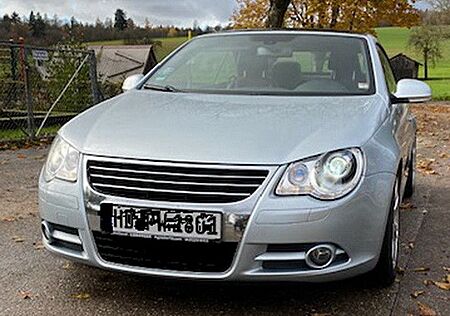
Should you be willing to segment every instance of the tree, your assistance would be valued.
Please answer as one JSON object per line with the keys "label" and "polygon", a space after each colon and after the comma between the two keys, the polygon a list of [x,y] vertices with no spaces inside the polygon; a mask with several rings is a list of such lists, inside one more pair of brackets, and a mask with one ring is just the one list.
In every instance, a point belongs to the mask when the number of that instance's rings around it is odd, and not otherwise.
{"label": "tree", "polygon": [[266,27],[271,28],[280,28],[283,26],[286,13],[286,12],[291,1],[292,0],[270,0],[268,15],[266,23]]}
{"label": "tree", "polygon": [[[261,28],[270,25],[274,25],[271,15],[273,11],[277,12],[279,16],[283,16],[282,4],[289,2],[287,8],[282,26],[286,27],[305,28],[322,28],[361,32],[370,32],[383,21],[392,25],[411,27],[419,23],[419,18],[418,9],[417,11],[408,0],[333,0],[294,0],[288,1],[278,0],[237,0],[238,6],[231,19],[235,28]],[[276,21],[278,25],[280,21]]]}
{"label": "tree", "polygon": [[115,13],[114,28],[120,31],[122,31],[126,29],[128,25],[128,24],[125,12],[121,9],[117,9]]}
{"label": "tree", "polygon": [[427,10],[427,11],[424,15],[428,24],[434,24],[438,25],[445,24],[450,24],[450,0],[431,0],[427,1],[432,5],[433,10]]}
{"label": "tree", "polygon": [[424,75],[425,79],[428,79],[428,68],[430,61],[433,67],[438,59],[442,58],[442,50],[441,46],[442,34],[440,27],[433,26],[427,25],[422,25],[424,26],[414,28],[411,32],[409,40],[409,44],[417,53],[422,54],[424,63]]}
{"label": "tree", "polygon": [[43,18],[42,17],[39,12],[35,15],[33,11],[30,12],[30,13],[28,25],[32,36],[37,38],[41,38],[45,36],[46,29],[47,25]]}
{"label": "tree", "polygon": [[174,27],[173,27],[169,29],[167,36],[170,37],[174,37],[178,36],[178,32],[176,28]]}
{"label": "tree", "polygon": [[440,11],[450,11],[450,0],[428,0],[428,1],[432,6],[435,10]]}
{"label": "tree", "polygon": [[35,15],[33,11],[31,11],[29,17],[28,23],[30,28],[31,29],[35,23],[36,19]]}
{"label": "tree", "polygon": [[18,13],[14,11],[11,15],[11,19],[10,17],[12,23],[15,24],[19,24],[21,21]]}

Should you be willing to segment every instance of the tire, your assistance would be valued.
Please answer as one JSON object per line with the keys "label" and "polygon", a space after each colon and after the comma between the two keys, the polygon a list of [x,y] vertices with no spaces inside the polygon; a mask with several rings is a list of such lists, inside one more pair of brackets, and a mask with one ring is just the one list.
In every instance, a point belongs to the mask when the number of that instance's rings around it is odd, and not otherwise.
{"label": "tire", "polygon": [[396,276],[396,271],[398,262],[400,241],[399,239],[400,225],[400,189],[398,177],[395,182],[393,195],[391,203],[391,208],[389,214],[381,251],[378,263],[372,273],[373,279],[377,286],[388,287],[394,283]]}
{"label": "tire", "polygon": [[408,164],[408,175],[405,186],[404,194],[404,198],[409,198],[413,196],[415,188],[415,181],[416,153],[416,139],[414,139],[414,142],[411,150],[410,157]]}

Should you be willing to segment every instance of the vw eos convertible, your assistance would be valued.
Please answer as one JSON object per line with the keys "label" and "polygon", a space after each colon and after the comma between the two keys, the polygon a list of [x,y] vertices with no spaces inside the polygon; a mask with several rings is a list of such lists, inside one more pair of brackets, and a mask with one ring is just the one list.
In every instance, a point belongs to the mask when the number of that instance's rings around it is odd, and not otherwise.
{"label": "vw eos convertible", "polygon": [[402,199],[413,195],[416,146],[416,124],[407,103],[428,101],[431,96],[431,89],[424,83],[409,79],[396,81],[385,52],[373,36],[331,32],[295,31],[240,31],[202,36],[190,41],[167,58],[146,76],[134,75],[124,82],[125,93],[89,109],[64,126],[54,141],[39,180],[39,199],[44,245],[52,252],[83,263],[106,269],[156,276],[216,280],[261,280],[321,282],[342,279],[370,272],[380,284],[387,285],[394,281],[399,249],[399,205]]}

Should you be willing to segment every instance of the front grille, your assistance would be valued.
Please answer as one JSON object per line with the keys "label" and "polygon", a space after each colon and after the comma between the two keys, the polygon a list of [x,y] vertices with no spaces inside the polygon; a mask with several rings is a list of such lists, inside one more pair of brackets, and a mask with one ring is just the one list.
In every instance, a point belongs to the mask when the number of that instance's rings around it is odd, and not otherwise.
{"label": "front grille", "polygon": [[125,163],[118,162],[90,160],[87,164],[87,170],[88,180],[92,188],[98,192],[109,195],[156,201],[203,203],[227,203],[236,202],[250,197],[264,181],[268,174],[268,170],[250,170],[246,169],[194,167],[158,165],[129,162]]}
{"label": "front grille", "polygon": [[93,232],[98,251],[103,260],[110,262],[139,267],[168,270],[196,272],[224,272],[230,268],[237,248],[237,242],[220,242],[202,243],[178,241],[160,240],[112,235],[99,232]]}

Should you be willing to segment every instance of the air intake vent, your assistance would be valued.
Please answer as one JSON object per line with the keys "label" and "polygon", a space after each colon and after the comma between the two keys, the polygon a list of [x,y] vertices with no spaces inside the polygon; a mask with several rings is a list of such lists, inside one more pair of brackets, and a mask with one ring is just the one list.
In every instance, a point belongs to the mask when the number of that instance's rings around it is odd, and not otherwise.
{"label": "air intake vent", "polygon": [[173,165],[158,165],[139,163],[90,160],[87,165],[87,173],[89,182],[92,188],[98,192],[109,195],[148,200],[174,202],[203,203],[233,203],[248,198],[261,186],[268,174],[268,170],[255,170],[231,168],[214,168],[198,166],[189,167]]}

